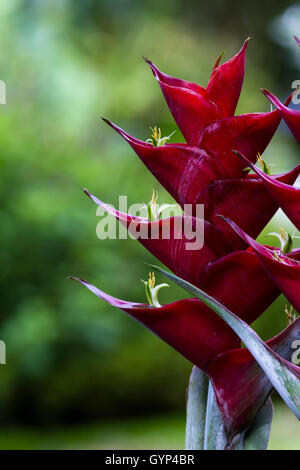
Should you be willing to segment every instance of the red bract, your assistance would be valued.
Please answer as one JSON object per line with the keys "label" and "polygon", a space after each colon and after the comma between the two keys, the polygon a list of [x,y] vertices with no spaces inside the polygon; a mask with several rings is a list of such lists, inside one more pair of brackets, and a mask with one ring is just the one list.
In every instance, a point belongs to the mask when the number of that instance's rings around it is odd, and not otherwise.
{"label": "red bract", "polygon": [[167,144],[157,147],[143,141],[136,139],[111,122],[105,119],[105,121],[119,133],[130,145],[142,161],[158,180],[169,192],[179,204],[183,207],[184,204],[196,204],[203,188],[212,181],[225,177],[225,173],[220,169],[208,153],[202,149],[184,144]]}
{"label": "red bract", "polygon": [[[263,182],[265,186],[268,190],[270,194],[294,224],[300,231],[300,188],[294,187],[290,184],[292,184],[292,179],[288,182],[287,180],[283,181],[273,176],[269,176],[254,165],[249,161],[242,155],[240,155],[241,159],[251,167],[257,174]],[[300,171],[300,164],[293,170],[295,177]]]}
{"label": "red bract", "polygon": [[197,143],[199,133],[209,124],[223,117],[230,116],[234,114],[241,90],[244,76],[245,55],[248,39],[239,53],[227,62],[221,65],[218,59],[214,67],[208,84],[206,89],[196,84],[183,80],[172,77],[163,73],[149,60],[145,59],[151,68],[154,76],[158,81],[171,112],[177,124],[188,143],[192,145]]}
{"label": "red bract", "polygon": [[[229,178],[211,183],[204,188],[198,199],[198,203],[204,204],[204,210],[205,218],[221,230],[223,235],[234,250],[247,248],[247,244],[230,229],[218,216],[219,214],[226,216],[231,219],[254,238],[256,238],[264,227],[270,220],[277,210],[279,206],[264,186],[262,182],[251,175],[247,175],[245,179],[233,179]],[[281,175],[274,176],[276,182],[284,183],[289,185],[294,183],[300,172],[300,165],[291,171]]]}
{"label": "red bract", "polygon": [[[124,301],[111,296],[100,290],[83,280],[74,278],[90,290],[98,297],[104,300],[113,306],[119,308],[139,322],[170,345],[193,363],[206,372],[212,378],[218,402],[224,416],[226,426],[232,434],[245,430],[272,389],[272,386],[247,349],[237,349],[240,345],[240,340],[226,324],[210,309],[197,299],[185,299],[158,308],[150,307],[146,304]],[[289,358],[290,350],[287,346],[287,338],[291,341],[298,331],[296,323],[281,334],[266,343],[273,349],[278,352],[280,356]],[[216,271],[210,275],[212,283]],[[254,316],[248,320],[255,320]],[[224,292],[227,286],[223,286]],[[253,260],[255,264],[255,254]]]}
{"label": "red bract", "polygon": [[206,96],[212,101],[218,105],[222,112],[224,117],[234,115],[243,84],[245,67],[245,55],[248,44],[249,38],[248,38],[239,52],[233,57],[222,65],[218,65],[222,56],[219,57],[215,64],[206,89]]}
{"label": "red bract", "polygon": [[145,304],[124,301],[113,297],[98,289],[85,281],[80,279],[76,279],[100,298],[112,305],[119,308],[139,322],[179,352],[185,357],[202,369],[206,370],[206,364],[213,358],[221,352],[234,348],[239,347],[240,343],[239,339],[228,326],[209,309],[196,299],[187,299],[174,302],[159,308],[151,307]]}
{"label": "red bract", "polygon": [[[225,323],[210,309],[197,299],[185,299],[156,308],[141,303],[129,302],[113,297],[109,295],[83,280],[74,278],[100,298],[112,305],[121,309],[141,323],[196,365],[207,372],[207,364],[220,353],[240,346],[240,340]],[[268,299],[273,301],[278,293],[273,283],[266,281],[267,286],[263,286],[258,296],[254,291],[251,300],[250,292],[241,305],[239,301],[247,289],[245,285],[244,292],[232,291],[232,282],[222,286],[219,266],[211,272],[217,277],[208,274],[207,292],[226,302],[228,307],[238,309],[243,320],[253,322],[257,316],[257,312],[253,310],[253,306],[258,304],[257,299],[264,304],[263,310],[267,302],[263,297],[262,290]],[[259,264],[256,260],[256,256],[252,254],[254,268],[252,272],[253,278],[258,271],[262,281],[263,270],[259,270]],[[239,260],[236,260],[235,281],[241,274]],[[234,264],[234,260],[229,260],[229,263]],[[238,292],[238,299],[233,298]],[[246,286],[248,280],[244,278]]]}
{"label": "red bract", "polygon": [[[117,218],[141,244],[170,269],[185,279],[198,285],[203,271],[207,264],[221,257],[231,251],[230,246],[223,237],[221,232],[210,223],[187,215],[173,217],[150,222],[148,219],[129,215],[118,211],[107,205],[85,190],[86,194],[95,202],[107,212]],[[205,241],[203,246],[196,245],[195,234],[195,229],[203,230],[203,236],[199,239],[199,243]]]}
{"label": "red bract", "polygon": [[[196,283],[206,292],[218,300],[242,319],[249,324],[256,320],[259,315],[274,301],[279,294],[278,290],[263,269],[255,254],[250,251],[237,251],[207,265],[202,279]],[[155,332],[159,337],[165,336],[164,340],[176,349],[180,351],[187,359],[191,360],[190,353],[190,347],[186,342],[185,338],[178,337],[176,345],[169,341],[166,336],[171,337],[173,328],[175,328],[175,318],[170,314],[168,324],[169,331],[167,334],[167,327],[164,323],[164,333],[160,329],[160,324],[152,325],[151,330]],[[120,308],[124,305],[141,306],[140,304],[126,302],[122,300],[113,298],[84,281],[83,284],[101,298]],[[205,315],[210,311],[209,318],[217,317],[215,313],[206,307],[199,300],[194,299],[197,305],[197,311],[202,312],[203,316],[203,327],[205,331]],[[197,328],[194,324],[194,319],[189,320],[188,308],[181,314],[185,315],[186,327],[193,331],[198,335]],[[155,309],[152,307],[148,310],[143,310],[145,314],[144,320],[139,319],[145,326],[149,327],[148,322],[148,311],[152,316]],[[194,352],[193,357],[197,356],[197,362],[193,362],[200,367],[200,363],[204,364],[201,351],[196,348]],[[160,307],[169,310],[170,305],[175,307],[176,311],[181,309],[183,305],[175,303]],[[221,323],[227,332],[227,326],[221,319]],[[218,327],[218,334],[221,334],[222,328]],[[193,341],[191,336],[190,340],[197,345],[197,340]],[[207,341],[213,340],[207,336]],[[108,299],[114,299],[113,303]],[[133,317],[135,312],[131,311]],[[184,349],[188,347],[187,351]]]}
{"label": "red bract", "polygon": [[258,154],[262,154],[268,145],[279,125],[281,117],[279,112],[276,110],[271,112],[247,114],[222,119],[205,128],[200,135],[196,145],[209,153],[209,155],[215,159],[216,163],[228,177],[235,175],[242,176],[242,171],[246,166],[232,153],[232,149],[235,149],[242,153],[251,161],[255,161]]}
{"label": "red bract", "polygon": [[287,125],[290,129],[299,145],[300,143],[300,112],[296,110],[290,109],[285,105],[280,102],[279,99],[269,92],[263,88],[263,93],[268,97],[271,102],[280,112]]}
{"label": "red bract", "polygon": [[245,251],[236,251],[225,256],[214,262],[208,264],[199,287],[207,293],[218,300],[244,321],[249,324],[256,320],[270,305],[275,300],[279,293],[274,284],[265,273],[252,250]]}
{"label": "red bract", "polygon": [[296,310],[300,311],[299,285],[300,283],[300,250],[294,250],[288,254],[284,254],[278,249],[262,245],[254,240],[231,221],[229,219],[225,219],[235,232],[247,243],[252,247],[266,270],[273,281],[289,300]]}

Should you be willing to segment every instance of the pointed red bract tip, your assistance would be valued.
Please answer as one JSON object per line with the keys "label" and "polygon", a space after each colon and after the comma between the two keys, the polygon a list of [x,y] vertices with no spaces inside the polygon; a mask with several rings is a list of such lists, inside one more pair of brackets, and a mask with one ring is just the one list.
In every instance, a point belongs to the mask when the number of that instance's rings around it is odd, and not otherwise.
{"label": "pointed red bract tip", "polygon": [[249,39],[247,39],[240,50],[231,58],[227,61],[220,65],[220,60],[222,56],[219,56],[214,66],[206,89],[207,91],[207,98],[216,104],[222,112],[223,117],[233,116],[235,111],[240,94],[244,78],[245,58],[246,51]]}
{"label": "pointed red bract tip", "polygon": [[292,98],[292,94],[288,97],[284,105],[277,97],[267,90],[263,88],[261,88],[262,93],[264,94],[275,107],[280,110],[283,111],[285,108],[290,102]]}
{"label": "pointed red bract tip", "polygon": [[241,52],[246,50],[248,46],[249,41],[254,38],[252,36],[248,36],[244,42],[244,43],[240,51]]}
{"label": "pointed red bract tip", "polygon": [[151,65],[149,64],[152,64],[152,61],[148,58],[144,56],[143,55],[143,59],[147,64]]}
{"label": "pointed red bract tip", "polygon": [[[300,145],[300,111],[293,109],[287,107],[291,100],[295,92],[292,93],[283,105],[276,97],[266,90],[263,89],[262,91],[275,106],[277,107],[286,123],[289,128],[297,141]],[[297,92],[298,94],[298,90],[294,90]]]}
{"label": "pointed red bract tip", "polygon": [[92,195],[93,196],[86,188],[82,187],[81,188],[81,189],[88,197],[92,199]]}
{"label": "pointed red bract tip", "polygon": [[137,139],[136,139],[126,132],[120,127],[115,124],[111,121],[105,118],[102,118],[107,124],[117,132],[126,140],[130,143],[132,142],[140,144],[145,143],[141,141]]}
{"label": "pointed red bract tip", "polygon": [[154,76],[158,81],[159,79],[159,71],[157,67],[155,66],[151,60],[145,57],[143,57],[144,61],[148,64],[152,71]]}
{"label": "pointed red bract tip", "polygon": [[67,276],[67,279],[69,279],[73,280],[82,284],[82,283],[86,283],[88,282],[84,280],[84,279],[76,277],[77,276]]}
{"label": "pointed red bract tip", "polygon": [[283,104],[277,97],[267,90],[263,88],[261,88],[262,93],[264,94],[275,107],[281,110],[284,110],[290,103],[292,99],[293,95],[294,92],[291,93]]}
{"label": "pointed red bract tip", "polygon": [[112,124],[110,120],[102,116],[101,119],[109,125],[111,125]]}
{"label": "pointed red bract tip", "polygon": [[299,48],[300,48],[300,42],[299,38],[295,35],[294,34],[294,38]]}

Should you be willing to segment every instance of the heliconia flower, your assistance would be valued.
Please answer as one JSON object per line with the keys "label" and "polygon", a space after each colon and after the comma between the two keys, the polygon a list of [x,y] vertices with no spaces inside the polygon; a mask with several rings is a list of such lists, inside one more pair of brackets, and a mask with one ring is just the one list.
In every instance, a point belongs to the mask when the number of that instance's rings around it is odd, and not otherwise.
{"label": "heliconia flower", "polygon": [[287,125],[291,131],[299,145],[300,143],[300,112],[296,110],[288,108],[286,104],[282,104],[279,99],[267,90],[263,89],[262,91],[268,98],[274,106],[278,109]]}
{"label": "heliconia flower", "polygon": [[239,98],[243,82],[245,63],[245,56],[248,40],[246,40],[242,48],[232,59],[219,66],[221,55],[217,60],[206,88],[188,81],[178,79],[162,73],[149,59],[145,59],[151,68],[153,73],[159,84],[172,114],[177,124],[188,143],[194,145],[201,130],[211,123],[221,118],[233,115]]}
{"label": "heliconia flower", "polygon": [[[233,432],[241,432],[250,425],[259,409],[273,390],[273,386],[264,372],[252,356],[248,349],[244,348],[224,352],[211,361],[208,366],[208,373],[212,380],[218,404],[223,416],[226,428]],[[293,351],[291,346],[294,340],[299,340],[300,316],[295,321],[279,334],[265,343],[282,358],[286,360],[285,364],[291,369],[296,376],[300,379],[300,368],[290,362]]]}
{"label": "heliconia flower", "polygon": [[[255,172],[259,176],[274,199],[297,228],[300,231],[300,188],[294,187],[291,182],[281,181],[277,178],[273,176],[268,175],[261,170],[256,166],[246,159],[244,155],[235,152],[240,158],[243,162],[248,164]],[[292,171],[295,171],[295,175],[300,169],[300,164]]]}
{"label": "heliconia flower", "polygon": [[147,281],[143,280],[141,280],[145,287],[146,296],[150,306],[158,308],[162,307],[161,306],[158,300],[158,295],[160,290],[164,287],[169,287],[169,285],[165,283],[160,284],[156,286],[156,282],[155,277],[153,272],[151,273],[150,271],[148,280]]}
{"label": "heliconia flower", "polygon": [[[209,308],[197,299],[185,299],[162,306],[156,308],[142,303],[128,302],[118,299],[107,294],[81,279],[73,278],[90,290],[98,297],[104,300],[113,306],[118,307],[166,342],[194,364],[203,370],[212,378],[219,405],[224,417],[225,423],[231,433],[245,430],[273,387],[246,348],[240,349],[240,340],[226,324]],[[287,357],[286,339],[295,334],[295,327],[292,325],[274,339],[267,343],[283,357]],[[223,286],[224,292],[227,286]]]}
{"label": "heliconia flower", "polygon": [[267,246],[259,244],[243,231],[233,222],[227,218],[223,218],[244,241],[248,243],[253,249],[272,280],[295,308],[299,313],[300,309],[299,284],[300,286],[300,249],[293,250],[289,253],[283,253],[281,249],[271,248]]}
{"label": "heliconia flower", "polygon": [[[161,218],[170,207],[157,205],[157,192],[153,191],[151,202],[135,207],[140,215],[144,209],[145,217],[126,214],[101,201],[84,188],[85,193],[109,216],[99,222],[107,235],[110,228],[115,232],[118,220],[120,230],[131,235],[173,272],[153,265],[148,278],[143,281],[147,303],[128,302],[107,294],[82,279],[73,278],[107,303],[122,310],[163,340],[195,365],[189,388],[187,412],[187,449],[248,448],[249,444],[255,447],[266,448],[272,417],[269,397],[274,387],[298,419],[300,419],[300,368],[293,363],[293,342],[299,339],[300,320],[293,311],[293,306],[300,312],[299,288],[300,282],[300,249],[293,250],[293,238],[299,238],[284,231],[267,234],[279,238],[280,248],[258,244],[255,239],[280,206],[300,230],[300,188],[292,187],[300,171],[300,165],[285,174],[272,175],[268,166],[261,157],[283,117],[300,144],[299,112],[288,108],[292,95],[283,104],[271,93],[261,90],[277,108],[273,111],[234,116],[244,79],[245,57],[248,39],[242,48],[232,59],[220,65],[222,54],[216,61],[206,88],[199,85],[164,74],[150,60],[145,59],[159,84],[172,114],[187,143],[169,143],[173,133],[164,137],[157,126],[151,127],[152,135],[144,142],[133,137],[108,120],[103,119],[126,140],[147,167],[185,211],[182,215]],[[289,327],[265,343],[250,326],[270,305],[282,291],[292,304],[285,309]],[[156,284],[154,272],[159,272],[185,290],[194,297],[162,305],[159,301],[160,290],[169,284]],[[200,401],[206,416],[199,416]],[[255,166],[256,158],[261,163],[262,171]],[[249,174],[251,167],[255,173]],[[299,48],[300,42],[295,36]]]}
{"label": "heliconia flower", "polygon": [[[218,180],[209,184],[204,188],[199,197],[197,203],[204,203],[204,211],[205,219],[209,221],[220,229],[223,235],[235,251],[236,250],[247,248],[247,244],[218,217],[219,214],[226,216],[232,220],[253,238],[256,238],[264,227],[271,219],[279,207],[278,203],[274,199],[269,193],[263,182],[258,179],[255,175],[247,175],[244,179],[232,178]],[[300,164],[296,168],[289,172],[279,175],[274,176],[276,181],[290,185],[294,183],[300,172]]]}
{"label": "heliconia flower", "polygon": [[[112,207],[102,202],[88,191],[85,188],[84,191],[95,203],[122,223],[137,240],[156,257],[171,270],[181,275],[184,279],[188,279],[198,285],[204,268],[210,262],[218,259],[231,251],[231,248],[222,235],[222,233],[209,222],[186,215],[172,217],[155,221],[150,221],[144,217],[134,216],[117,211]],[[198,245],[195,233],[198,229],[199,243]],[[201,230],[204,231],[201,237]],[[204,242],[203,247],[201,242]]]}

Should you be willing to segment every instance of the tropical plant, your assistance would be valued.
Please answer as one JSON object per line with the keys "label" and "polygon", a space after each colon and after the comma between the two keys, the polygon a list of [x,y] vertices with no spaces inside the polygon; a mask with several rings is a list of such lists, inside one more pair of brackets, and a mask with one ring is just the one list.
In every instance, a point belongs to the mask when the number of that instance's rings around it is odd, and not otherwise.
{"label": "tropical plant", "polygon": [[[283,115],[299,143],[300,128],[299,113],[288,108],[291,96],[282,104],[268,92],[264,91],[278,109],[263,113],[256,113],[234,116],[243,82],[246,50],[248,43],[247,39],[242,48],[233,58],[220,65],[222,55],[216,61],[206,88],[165,74],[158,69],[149,59],[145,59],[159,84],[171,112],[187,143],[169,143],[171,136],[163,137],[159,128],[152,129],[152,137],[144,142],[133,137],[107,119],[104,120],[126,140],[146,166],[184,210],[181,215],[163,218],[155,194],[147,206],[145,217],[120,212],[98,199],[84,188],[85,193],[102,209],[119,220],[135,238],[175,274],[155,266],[151,269],[161,272],[192,294],[194,298],[188,298],[161,306],[158,299],[159,290],[167,284],[156,285],[153,272],[145,282],[147,303],[128,302],[111,296],[81,279],[76,279],[100,298],[121,309],[161,338],[194,364],[188,388],[186,439],[186,449],[266,449],[272,421],[272,404],[270,396],[274,387],[296,416],[300,419],[300,368],[291,362],[292,344],[300,336],[300,318],[288,309],[289,324],[281,333],[266,342],[262,341],[249,325],[260,316],[282,291],[299,312],[300,250],[293,250],[293,236],[282,229],[280,234],[275,234],[280,240],[280,248],[261,246],[255,239],[280,206],[299,229],[300,190],[292,187],[300,171],[300,165],[287,173],[271,176],[269,167],[261,156],[275,133]],[[201,248],[193,246],[200,225],[203,231],[204,242]],[[199,218],[198,205],[204,206],[204,216]],[[260,162],[262,171],[255,166],[256,161]],[[169,236],[165,237],[167,227]]]}

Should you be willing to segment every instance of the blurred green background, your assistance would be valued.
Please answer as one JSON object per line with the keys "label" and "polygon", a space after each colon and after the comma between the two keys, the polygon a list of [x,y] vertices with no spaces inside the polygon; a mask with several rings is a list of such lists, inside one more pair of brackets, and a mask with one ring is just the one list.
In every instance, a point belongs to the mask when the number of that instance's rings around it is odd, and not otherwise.
{"label": "blurred green background", "polygon": [[[191,365],[165,344],[120,312],[102,303],[80,286],[65,278],[69,275],[81,276],[112,294],[128,300],[144,301],[144,290],[140,280],[148,274],[144,264],[155,259],[133,240],[97,240],[96,235],[96,207],[79,189],[83,185],[109,204],[117,204],[119,195],[128,195],[129,204],[149,201],[153,187],[159,191],[159,203],[172,201],[123,140],[99,119],[103,114],[140,139],[150,138],[149,126],[160,125],[165,136],[176,128],[157,84],[141,56],[148,56],[166,73],[206,85],[215,58],[226,48],[225,61],[238,51],[246,37],[252,35],[247,54],[246,77],[237,113],[268,110],[270,105],[258,88],[268,88],[282,98],[289,94],[292,81],[299,78],[299,55],[291,36],[300,32],[300,5],[284,0],[241,2],[182,0],[0,0],[1,39],[0,76],[7,86],[7,104],[0,107],[1,232],[1,314],[0,337],[7,344],[7,364],[1,367],[0,396],[0,448],[183,448],[185,391]],[[266,153],[267,161],[274,163],[277,171],[291,169],[298,162],[298,149],[286,127],[282,124]],[[300,448],[296,419],[277,399],[271,448]],[[285,326],[284,298],[280,298],[256,323],[257,330],[266,340]],[[171,301],[184,294],[173,286],[161,295],[162,301]],[[272,230],[288,223],[279,212],[272,222]],[[173,141],[183,140],[177,129]]]}

